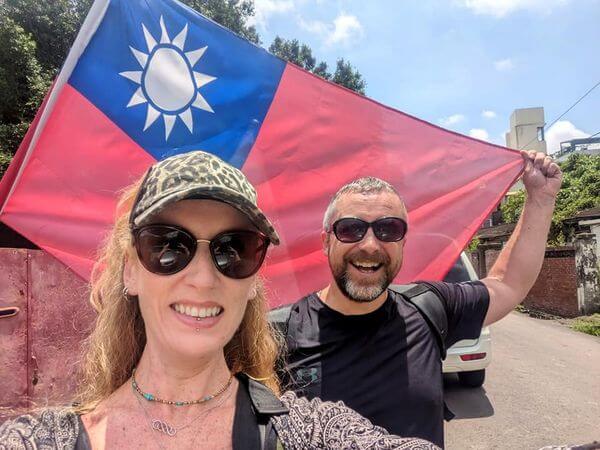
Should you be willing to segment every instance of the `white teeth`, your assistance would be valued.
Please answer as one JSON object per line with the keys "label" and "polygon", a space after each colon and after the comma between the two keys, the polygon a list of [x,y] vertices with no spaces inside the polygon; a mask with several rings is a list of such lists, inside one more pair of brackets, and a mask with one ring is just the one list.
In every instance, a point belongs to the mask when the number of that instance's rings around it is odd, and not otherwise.
{"label": "white teeth", "polygon": [[362,267],[368,268],[372,268],[376,267],[380,265],[379,263],[371,262],[357,262],[359,261],[353,263],[356,265]]}
{"label": "white teeth", "polygon": [[222,307],[215,307],[207,308],[186,306],[179,304],[174,304],[173,307],[177,312],[193,317],[201,318],[210,317],[214,317],[218,315],[222,311]]}

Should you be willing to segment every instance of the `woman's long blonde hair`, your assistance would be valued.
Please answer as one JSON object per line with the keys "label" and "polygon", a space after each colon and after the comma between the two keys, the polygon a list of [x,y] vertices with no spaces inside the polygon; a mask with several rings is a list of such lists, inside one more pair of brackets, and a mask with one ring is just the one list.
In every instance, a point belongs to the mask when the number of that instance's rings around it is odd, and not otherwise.
{"label": "woman's long blonde hair", "polygon": [[[81,374],[75,405],[78,413],[88,413],[128,380],[134,368],[138,363],[146,343],[145,329],[137,299],[124,295],[123,273],[126,257],[134,254],[129,221],[129,215],[142,181],[139,180],[123,192],[118,203],[115,224],[106,241],[92,274],[90,301],[97,313],[95,326],[85,343]],[[281,392],[275,369],[279,346],[273,330],[267,320],[268,306],[262,282],[257,278],[257,295],[249,301],[242,322],[231,340],[224,349],[226,361],[232,373],[244,372],[251,377],[262,381],[276,393]]]}

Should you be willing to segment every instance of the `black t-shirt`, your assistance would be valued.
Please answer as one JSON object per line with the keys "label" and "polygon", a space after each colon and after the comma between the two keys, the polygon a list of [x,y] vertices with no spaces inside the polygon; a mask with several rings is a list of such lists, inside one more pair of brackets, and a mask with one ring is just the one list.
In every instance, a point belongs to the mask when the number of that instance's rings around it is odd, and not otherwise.
{"label": "black t-shirt", "polygon": [[[443,446],[443,383],[440,351],[434,335],[421,314],[398,294],[388,290],[388,300],[377,310],[368,314],[356,316],[346,316],[328,307],[314,293],[305,297],[292,306],[288,324],[287,345],[287,370],[291,389],[309,398],[319,397],[324,400],[341,400],[377,425],[384,427],[391,433],[406,437],[419,437]],[[489,294],[485,285],[478,281],[462,283],[431,282],[427,283],[440,293],[447,312],[449,332],[446,341],[447,348],[462,339],[474,339],[478,337],[489,305]]]}

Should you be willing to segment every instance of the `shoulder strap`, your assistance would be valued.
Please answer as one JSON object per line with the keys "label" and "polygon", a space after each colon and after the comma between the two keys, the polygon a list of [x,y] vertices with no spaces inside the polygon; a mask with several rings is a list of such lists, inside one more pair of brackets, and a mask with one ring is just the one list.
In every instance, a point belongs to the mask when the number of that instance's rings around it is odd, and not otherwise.
{"label": "shoulder strap", "polygon": [[446,358],[446,347],[445,342],[448,331],[448,323],[447,314],[444,305],[437,292],[432,286],[424,283],[401,285],[390,285],[389,289],[403,296],[405,300],[414,305],[425,319],[435,336],[439,347],[442,359]]}
{"label": "shoulder strap", "polygon": [[268,319],[271,325],[285,337],[287,336],[288,329],[288,325],[291,313],[292,305],[286,305],[271,310],[268,314]]}
{"label": "shoulder strap", "polygon": [[264,431],[261,432],[261,436],[262,450],[283,450],[283,446],[281,441],[278,436],[275,428],[271,420],[266,424],[259,424],[259,427],[263,427]]}

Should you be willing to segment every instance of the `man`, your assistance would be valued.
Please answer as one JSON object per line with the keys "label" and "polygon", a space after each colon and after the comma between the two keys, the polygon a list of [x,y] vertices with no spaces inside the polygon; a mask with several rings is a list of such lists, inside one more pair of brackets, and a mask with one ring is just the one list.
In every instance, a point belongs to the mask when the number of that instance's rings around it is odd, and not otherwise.
{"label": "man", "polygon": [[[333,282],[320,291],[310,294],[292,305],[287,324],[287,371],[291,388],[310,398],[319,397],[325,400],[341,400],[376,424],[395,434],[425,438],[443,447],[443,415],[444,411],[441,354],[435,335],[422,314],[399,294],[387,289],[401,268],[406,238],[408,216],[404,203],[391,185],[375,178],[362,178],[342,187],[331,201],[324,218],[322,237],[324,251],[328,259]],[[459,340],[477,338],[483,325],[494,323],[512,311],[524,298],[536,280],[543,261],[545,246],[555,202],[562,178],[560,168],[544,153],[522,152],[525,163],[523,181],[528,194],[523,211],[515,230],[486,278],[480,281],[456,284],[432,282],[426,284],[439,298],[447,315],[448,327],[445,343],[447,348]]]}

